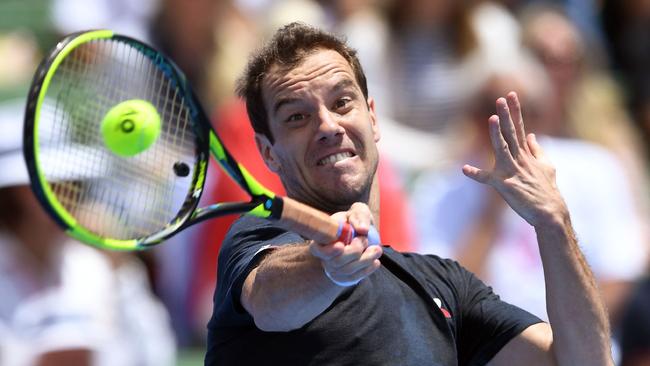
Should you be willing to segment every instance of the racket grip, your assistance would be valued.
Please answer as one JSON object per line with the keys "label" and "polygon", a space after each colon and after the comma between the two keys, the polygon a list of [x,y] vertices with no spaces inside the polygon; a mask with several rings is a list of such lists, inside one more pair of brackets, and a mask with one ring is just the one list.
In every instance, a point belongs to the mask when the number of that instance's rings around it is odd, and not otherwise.
{"label": "racket grip", "polygon": [[[356,235],[355,229],[348,223],[341,221],[339,223],[338,240],[344,243],[349,244]],[[379,233],[374,226],[370,226],[367,236],[369,245],[380,245],[381,241]]]}
{"label": "racket grip", "polygon": [[[290,198],[276,196],[274,200],[276,208],[280,208],[275,218],[280,220],[284,227],[299,234],[304,237],[314,240],[320,243],[331,243],[335,241],[341,241],[347,244],[355,237],[355,232],[353,227],[347,222],[339,222],[330,216],[322,212]],[[368,240],[371,245],[380,245],[380,240],[379,235],[375,227],[371,226],[368,233]]]}
{"label": "racket grip", "polygon": [[367,236],[369,244],[370,245],[381,245],[381,238],[379,233],[375,226],[370,226]]}

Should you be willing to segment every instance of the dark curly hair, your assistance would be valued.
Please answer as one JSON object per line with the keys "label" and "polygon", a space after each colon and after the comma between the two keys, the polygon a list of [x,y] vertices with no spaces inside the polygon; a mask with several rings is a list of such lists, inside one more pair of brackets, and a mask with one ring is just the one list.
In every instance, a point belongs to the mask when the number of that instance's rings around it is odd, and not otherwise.
{"label": "dark curly hair", "polygon": [[271,67],[275,65],[288,69],[298,65],[309,55],[318,49],[327,49],[336,51],[349,63],[364,96],[367,101],[368,95],[366,78],[356,54],[356,50],[348,46],[345,41],[335,35],[302,23],[294,22],[280,28],[269,42],[250,57],[247,67],[237,83],[237,94],[245,100],[248,115],[252,126],[255,132],[263,134],[273,143],[273,138],[269,129],[267,112],[263,102],[262,91],[262,80]]}

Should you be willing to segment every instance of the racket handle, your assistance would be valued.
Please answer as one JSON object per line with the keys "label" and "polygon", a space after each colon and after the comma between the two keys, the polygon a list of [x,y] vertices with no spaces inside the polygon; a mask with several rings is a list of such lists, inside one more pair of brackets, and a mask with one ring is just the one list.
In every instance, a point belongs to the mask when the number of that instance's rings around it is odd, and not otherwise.
{"label": "racket handle", "polygon": [[[339,222],[338,241],[341,241],[347,244],[351,242],[351,241],[356,235],[355,229],[348,223],[342,221]],[[381,243],[380,235],[375,226],[370,226],[367,235],[369,245],[380,245]]]}
{"label": "racket handle", "polygon": [[[282,197],[282,210],[279,219],[282,223],[284,227],[299,234],[304,237],[308,238],[320,243],[331,243],[335,241],[341,241],[347,244],[355,237],[355,233],[354,229],[350,224],[343,222],[339,222],[330,216],[309,206],[287,197]],[[380,237],[375,227],[371,226],[368,233],[369,245],[380,245]],[[280,198],[276,196],[276,199]]]}
{"label": "racket handle", "polygon": [[381,238],[379,233],[375,226],[370,226],[367,236],[369,245],[381,245]]}

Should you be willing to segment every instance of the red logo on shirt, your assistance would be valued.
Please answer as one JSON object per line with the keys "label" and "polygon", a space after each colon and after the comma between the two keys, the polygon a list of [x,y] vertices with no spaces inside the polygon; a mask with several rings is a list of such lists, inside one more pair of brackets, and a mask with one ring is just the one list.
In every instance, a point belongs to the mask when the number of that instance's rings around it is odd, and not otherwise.
{"label": "red logo on shirt", "polygon": [[442,307],[442,303],[440,299],[438,298],[433,298],[434,302],[442,312],[445,317],[445,318],[450,319],[452,316],[450,312],[446,309]]}

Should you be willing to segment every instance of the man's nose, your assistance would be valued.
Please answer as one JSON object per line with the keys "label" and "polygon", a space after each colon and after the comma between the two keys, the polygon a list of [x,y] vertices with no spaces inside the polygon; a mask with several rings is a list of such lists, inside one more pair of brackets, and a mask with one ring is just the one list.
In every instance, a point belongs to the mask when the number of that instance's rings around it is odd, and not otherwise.
{"label": "man's nose", "polygon": [[335,113],[326,108],[321,108],[318,113],[318,125],[317,140],[322,141],[326,141],[337,136],[338,135],[342,135],[345,131],[343,127],[339,124],[338,117]]}

